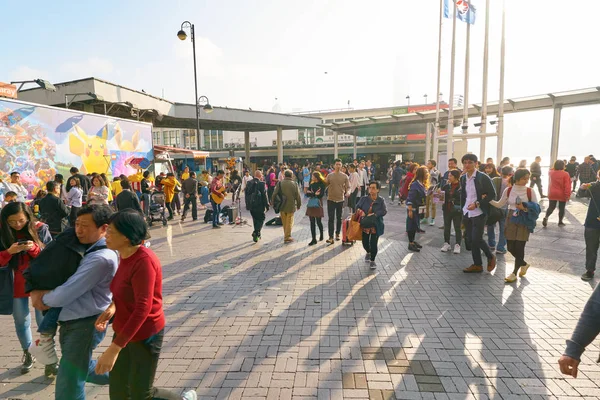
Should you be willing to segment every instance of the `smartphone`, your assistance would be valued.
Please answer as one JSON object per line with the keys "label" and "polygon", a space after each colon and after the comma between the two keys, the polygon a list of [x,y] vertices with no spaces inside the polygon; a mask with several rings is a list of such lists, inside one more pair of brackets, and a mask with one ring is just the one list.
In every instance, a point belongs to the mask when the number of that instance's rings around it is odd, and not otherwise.
{"label": "smartphone", "polygon": [[21,240],[17,241],[17,244],[20,245],[24,245],[28,244],[29,241],[27,240]]}

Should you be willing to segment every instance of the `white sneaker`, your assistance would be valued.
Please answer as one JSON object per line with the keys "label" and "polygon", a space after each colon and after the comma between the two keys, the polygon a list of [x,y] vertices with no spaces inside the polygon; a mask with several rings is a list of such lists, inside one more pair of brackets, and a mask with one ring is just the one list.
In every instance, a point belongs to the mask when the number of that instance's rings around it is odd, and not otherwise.
{"label": "white sneaker", "polygon": [[453,253],[456,254],[460,254],[461,250],[461,246],[459,244],[455,244]]}
{"label": "white sneaker", "polygon": [[197,400],[198,398],[197,394],[195,390],[188,390],[182,394],[182,400]]}
{"label": "white sneaker", "polygon": [[41,363],[45,365],[50,365],[58,363],[59,359],[56,353],[56,349],[54,340],[54,336],[42,334],[39,339],[32,343],[31,347],[29,348],[29,352]]}
{"label": "white sneaker", "polygon": [[442,252],[446,252],[450,251],[451,247],[452,246],[448,243],[444,243],[443,247],[441,249]]}
{"label": "white sneaker", "polygon": [[430,227],[431,226],[435,226],[435,221],[432,217],[429,222]]}

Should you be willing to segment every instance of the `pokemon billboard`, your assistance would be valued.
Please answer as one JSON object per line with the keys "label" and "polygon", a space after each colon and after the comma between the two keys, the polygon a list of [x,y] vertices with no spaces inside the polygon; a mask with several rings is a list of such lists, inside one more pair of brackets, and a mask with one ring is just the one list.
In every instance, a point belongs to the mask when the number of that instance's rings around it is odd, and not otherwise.
{"label": "pokemon billboard", "polygon": [[151,124],[46,106],[37,105],[11,100],[0,100],[0,178],[6,179],[12,171],[19,171],[21,178],[21,183],[28,186],[29,193],[34,194],[58,173],[69,176],[69,170],[73,165],[85,174],[94,172],[106,173],[109,178],[123,174],[127,176],[134,174],[137,170],[128,163],[134,158],[147,158],[151,163],[154,157],[152,143]]}

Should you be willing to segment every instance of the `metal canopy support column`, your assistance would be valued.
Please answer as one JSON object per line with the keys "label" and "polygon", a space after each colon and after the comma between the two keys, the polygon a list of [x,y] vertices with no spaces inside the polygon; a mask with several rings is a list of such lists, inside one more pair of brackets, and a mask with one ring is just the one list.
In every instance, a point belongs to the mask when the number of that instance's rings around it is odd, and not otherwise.
{"label": "metal canopy support column", "polygon": [[334,131],[334,159],[337,159],[338,157],[338,151],[339,153],[338,144],[338,135],[337,131]]}
{"label": "metal canopy support column", "polygon": [[282,132],[282,128],[278,126],[277,131],[277,159],[278,164],[282,164],[283,162],[283,147]]}
{"label": "metal canopy support column", "polygon": [[357,159],[357,137],[355,134],[353,137],[353,159]]}
{"label": "metal canopy support column", "polygon": [[431,135],[432,137],[431,123],[427,123],[426,126],[426,131],[425,152],[425,162],[431,159]]}
{"label": "metal canopy support column", "polygon": [[551,147],[551,161],[550,165],[553,165],[558,158],[558,150],[560,134],[560,127],[561,119],[562,105],[558,105],[554,107],[553,122],[552,132]]}
{"label": "metal canopy support column", "polygon": [[248,168],[250,168],[250,132],[245,130],[244,135],[245,155],[245,159],[244,161]]}

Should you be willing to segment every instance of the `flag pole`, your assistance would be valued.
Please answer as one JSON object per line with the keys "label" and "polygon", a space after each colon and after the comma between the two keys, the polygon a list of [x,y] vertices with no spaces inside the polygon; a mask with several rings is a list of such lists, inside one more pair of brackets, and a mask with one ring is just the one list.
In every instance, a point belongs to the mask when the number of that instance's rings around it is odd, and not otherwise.
{"label": "flag pole", "polygon": [[[465,66],[464,92],[464,100],[462,130],[462,134],[468,134],[468,116],[469,102],[469,85],[470,63],[470,34],[471,24],[467,22],[466,41]],[[467,141],[464,138],[463,141]]]}
{"label": "flag pole", "polygon": [[433,134],[432,147],[433,145],[432,157],[437,163],[438,159],[438,143],[440,127],[440,101],[441,79],[441,57],[442,35],[443,10],[444,4],[444,0],[440,0],[439,28],[438,47],[438,61],[437,78],[436,105],[435,124],[435,128]]}
{"label": "flag pole", "polygon": [[501,35],[501,54],[500,58],[501,62],[500,69],[500,85],[497,130],[497,161],[499,166],[503,156],[503,152],[504,118],[504,100],[505,56],[505,0],[502,0],[502,12]]}
{"label": "flag pole", "polygon": [[[487,101],[488,79],[488,66],[489,44],[489,24],[490,4],[490,0],[486,0],[485,32],[484,45],[483,72],[483,89],[482,98],[481,119],[480,134],[487,134]],[[480,162],[484,162],[486,146],[486,137],[482,136],[480,140]]]}
{"label": "flag pole", "polygon": [[456,15],[457,10],[456,1],[452,0],[453,4],[453,23],[451,57],[450,91],[449,98],[449,108],[447,130],[446,150],[448,159],[453,158],[453,142],[454,120],[454,89],[455,67],[456,33],[457,20]]}

